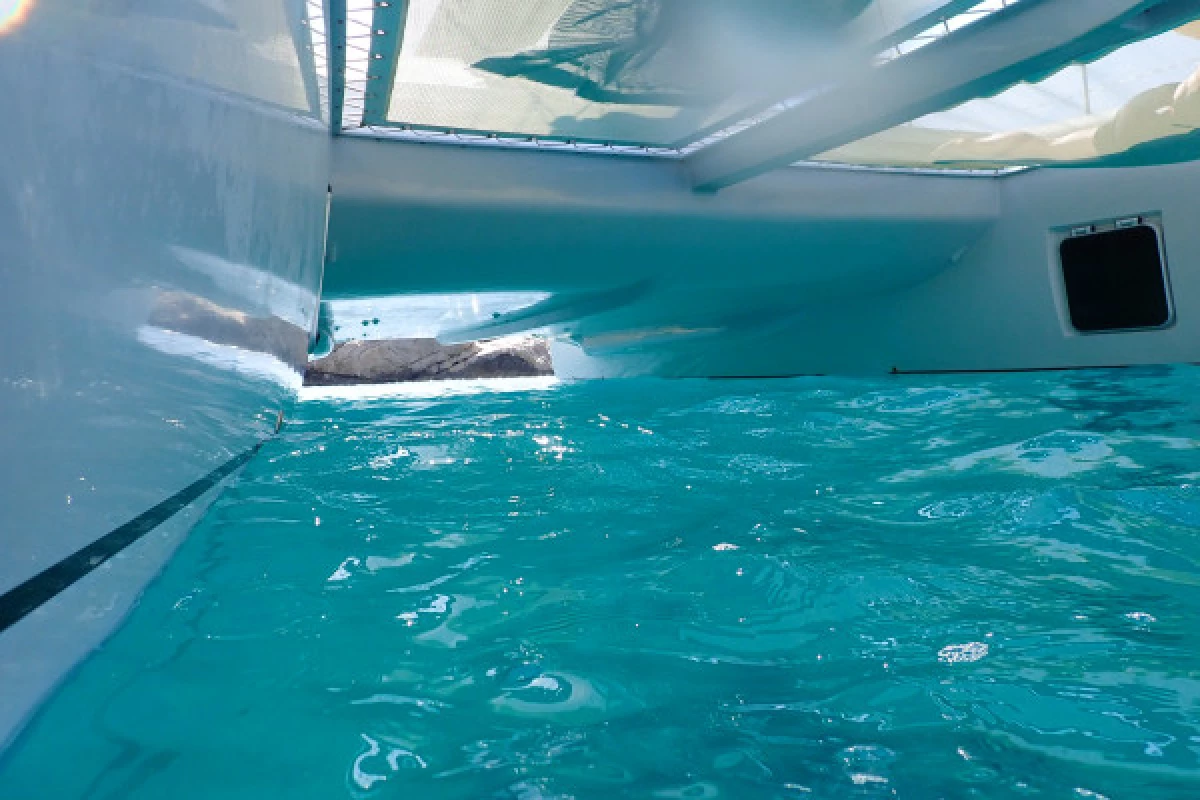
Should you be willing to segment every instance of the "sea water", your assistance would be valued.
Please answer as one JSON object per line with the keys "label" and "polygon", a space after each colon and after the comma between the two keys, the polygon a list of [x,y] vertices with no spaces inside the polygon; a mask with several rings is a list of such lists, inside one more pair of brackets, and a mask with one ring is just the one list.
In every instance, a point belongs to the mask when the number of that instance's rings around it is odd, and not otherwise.
{"label": "sea water", "polygon": [[6,798],[831,798],[1193,798],[1200,790],[1200,369],[1180,368],[985,377],[537,384],[516,392],[433,386],[304,402],[194,531],[118,633],[75,672],[0,762],[0,795]]}

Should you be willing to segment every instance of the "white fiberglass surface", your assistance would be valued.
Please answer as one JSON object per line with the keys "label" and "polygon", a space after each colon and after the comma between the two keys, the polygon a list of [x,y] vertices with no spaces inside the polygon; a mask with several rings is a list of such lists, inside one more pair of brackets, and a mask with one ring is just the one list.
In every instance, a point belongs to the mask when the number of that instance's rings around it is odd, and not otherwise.
{"label": "white fiberglass surface", "polygon": [[335,324],[334,334],[337,341],[362,339],[371,340],[401,338],[434,338],[450,330],[479,323],[498,315],[532,305],[549,297],[543,292],[489,292],[485,293],[465,293],[386,296],[333,300],[329,302]]}
{"label": "white fiberglass surface", "polygon": [[[244,98],[315,116],[320,113],[315,94],[306,83],[306,72],[312,70],[318,47],[323,45],[323,22],[312,31],[312,18],[320,16],[320,4],[303,0],[262,0],[254,3],[219,0],[180,2],[111,2],[107,0],[83,0],[55,5],[54,12],[63,39],[79,36],[85,49],[104,54],[104,58],[137,71],[164,74]],[[37,2],[28,3],[30,20],[37,22],[43,11]],[[10,3],[0,2],[0,20]],[[189,48],[178,46],[186,38]]]}
{"label": "white fiberglass surface", "polygon": [[955,108],[933,114],[824,154],[820,160],[867,164],[939,166],[1036,164],[1087,161],[1122,154],[1134,147],[1194,132],[1200,125],[1200,22],[1193,22],[1174,30],[1118,49],[1091,63],[1071,65],[1038,82],[1019,84],[993,97],[973,100]]}
{"label": "white fiberglass surface", "polygon": [[387,117],[388,125],[661,146],[681,146],[742,117],[738,114],[827,83],[833,71],[865,66],[884,51],[927,29],[932,22],[977,4],[937,0],[746,0],[733,4],[716,0],[410,0]]}

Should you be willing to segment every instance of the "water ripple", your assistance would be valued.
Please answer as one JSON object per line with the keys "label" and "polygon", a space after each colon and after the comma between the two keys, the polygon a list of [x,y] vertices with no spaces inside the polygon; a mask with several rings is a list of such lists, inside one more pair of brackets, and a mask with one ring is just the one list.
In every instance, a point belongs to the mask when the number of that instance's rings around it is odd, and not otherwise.
{"label": "water ripple", "polygon": [[[176,798],[225,796],[486,798],[1103,797],[1193,798],[1200,770],[1200,370],[1183,368],[961,379],[623,382],[535,386],[523,393],[421,392],[308,402],[200,525],[124,627],[59,693],[0,766],[14,796]],[[71,742],[71,770],[62,769],[63,742]]]}

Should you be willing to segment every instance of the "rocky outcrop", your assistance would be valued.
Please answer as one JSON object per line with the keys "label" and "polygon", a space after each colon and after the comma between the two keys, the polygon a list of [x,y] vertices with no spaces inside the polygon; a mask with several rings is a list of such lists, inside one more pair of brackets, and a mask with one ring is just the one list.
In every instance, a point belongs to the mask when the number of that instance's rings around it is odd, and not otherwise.
{"label": "rocky outcrop", "polygon": [[432,380],[543,376],[554,374],[548,345],[542,340],[525,338],[443,346],[432,338],[366,341],[351,341],[338,344],[328,356],[310,362],[304,382],[308,386],[350,385]]}

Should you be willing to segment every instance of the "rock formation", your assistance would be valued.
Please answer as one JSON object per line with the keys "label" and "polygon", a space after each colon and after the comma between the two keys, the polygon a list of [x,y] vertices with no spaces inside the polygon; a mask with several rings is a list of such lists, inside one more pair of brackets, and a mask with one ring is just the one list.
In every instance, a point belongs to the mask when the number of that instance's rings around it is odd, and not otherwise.
{"label": "rock formation", "polygon": [[432,380],[543,376],[554,374],[548,346],[544,341],[532,338],[508,339],[453,345],[442,345],[432,338],[408,339],[352,341],[339,343],[328,356],[310,362],[304,381],[306,386],[350,385]]}

